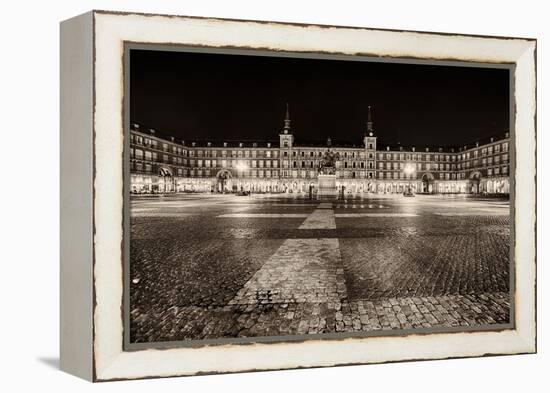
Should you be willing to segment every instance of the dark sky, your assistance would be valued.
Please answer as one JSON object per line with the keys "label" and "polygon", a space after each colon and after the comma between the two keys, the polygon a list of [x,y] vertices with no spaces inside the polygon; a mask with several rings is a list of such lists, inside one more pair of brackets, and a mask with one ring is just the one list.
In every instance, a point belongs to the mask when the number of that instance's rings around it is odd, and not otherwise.
{"label": "dark sky", "polygon": [[332,139],[360,143],[366,127],[368,105],[372,105],[375,131],[381,143],[410,145],[451,146],[464,144],[509,130],[509,70],[500,69],[394,64],[357,61],[342,61],[235,55],[201,54],[180,52],[131,50],[130,120],[183,140],[277,140],[283,125],[285,102],[289,101],[292,123],[292,131],[297,140],[325,140],[329,135]]}

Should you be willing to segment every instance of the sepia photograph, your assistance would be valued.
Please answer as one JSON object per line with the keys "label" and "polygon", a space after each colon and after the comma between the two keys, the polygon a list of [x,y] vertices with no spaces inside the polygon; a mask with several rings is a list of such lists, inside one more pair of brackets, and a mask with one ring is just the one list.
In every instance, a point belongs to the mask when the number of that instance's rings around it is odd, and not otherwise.
{"label": "sepia photograph", "polygon": [[126,345],[130,348],[236,342],[276,341],[512,329],[514,325],[513,231],[510,196],[514,192],[513,89],[513,68],[505,64],[414,61],[274,52],[218,50],[138,44],[125,44],[125,292],[124,305]]}

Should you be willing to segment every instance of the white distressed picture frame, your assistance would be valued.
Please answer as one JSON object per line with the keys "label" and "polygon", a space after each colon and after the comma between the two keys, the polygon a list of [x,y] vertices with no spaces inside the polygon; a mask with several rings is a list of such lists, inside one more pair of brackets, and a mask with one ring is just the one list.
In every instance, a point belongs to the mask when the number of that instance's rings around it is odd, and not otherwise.
{"label": "white distressed picture frame", "polygon": [[[89,380],[96,381],[311,367],[526,353],[536,352],[536,235],[536,41],[532,39],[487,37],[292,24],[93,11],[61,23],[61,359],[61,369]],[[515,271],[514,328],[509,330],[321,340],[287,343],[232,344],[186,348],[123,350],[123,246],[124,46],[127,42],[343,55],[514,64],[515,191],[512,195],[515,238],[513,261]]]}

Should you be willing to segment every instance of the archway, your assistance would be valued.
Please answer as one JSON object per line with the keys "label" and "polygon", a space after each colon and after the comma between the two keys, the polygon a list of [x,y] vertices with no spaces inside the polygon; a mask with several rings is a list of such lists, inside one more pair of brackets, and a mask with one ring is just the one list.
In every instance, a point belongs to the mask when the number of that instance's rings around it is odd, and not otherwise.
{"label": "archway", "polygon": [[229,187],[228,182],[231,178],[232,180],[232,175],[230,171],[226,169],[221,169],[221,170],[217,172],[216,177],[217,182],[216,185],[216,192],[220,192],[223,193],[227,191],[230,191],[228,187]]}
{"label": "archway", "polygon": [[160,167],[159,170],[159,177],[158,192],[163,193],[175,191],[174,188],[173,173],[171,169],[167,167]]}
{"label": "archway", "polygon": [[430,173],[427,173],[423,174],[421,179],[422,185],[422,192],[425,193],[432,193],[433,191],[434,176]]}
{"label": "archway", "polygon": [[481,174],[479,171],[475,171],[470,174],[470,192],[474,194],[479,194],[480,192],[480,188]]}

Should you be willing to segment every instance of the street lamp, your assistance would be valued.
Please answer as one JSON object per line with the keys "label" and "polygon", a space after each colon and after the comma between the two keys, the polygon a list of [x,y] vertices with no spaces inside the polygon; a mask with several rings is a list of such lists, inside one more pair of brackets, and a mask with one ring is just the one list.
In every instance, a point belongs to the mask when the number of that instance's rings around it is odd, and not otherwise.
{"label": "street lamp", "polygon": [[248,167],[245,163],[241,162],[240,162],[236,165],[236,169],[240,172],[243,172],[247,170],[248,168]]}
{"label": "street lamp", "polygon": [[[240,173],[240,177],[243,177],[243,173],[247,170],[248,170],[248,166],[243,162],[238,162],[236,166],[237,171]],[[243,191],[243,187],[241,184],[241,191]]]}
{"label": "street lamp", "polygon": [[412,193],[411,188],[411,183],[410,181],[413,174],[415,173],[416,169],[415,165],[411,164],[412,163],[407,163],[404,168],[404,172],[409,181],[408,188],[409,193]]}

